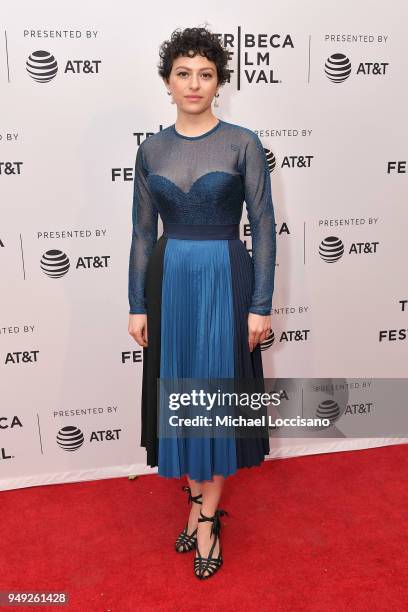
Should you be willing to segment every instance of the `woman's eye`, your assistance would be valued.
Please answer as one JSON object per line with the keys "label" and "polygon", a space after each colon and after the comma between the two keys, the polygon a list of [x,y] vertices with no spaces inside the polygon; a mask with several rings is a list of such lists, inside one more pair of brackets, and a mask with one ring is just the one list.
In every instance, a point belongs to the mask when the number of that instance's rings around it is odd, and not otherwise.
{"label": "woman's eye", "polygon": [[[182,71],[176,74],[179,76],[181,76],[189,74],[185,71]],[[210,73],[203,73],[202,76],[211,78],[212,74]]]}

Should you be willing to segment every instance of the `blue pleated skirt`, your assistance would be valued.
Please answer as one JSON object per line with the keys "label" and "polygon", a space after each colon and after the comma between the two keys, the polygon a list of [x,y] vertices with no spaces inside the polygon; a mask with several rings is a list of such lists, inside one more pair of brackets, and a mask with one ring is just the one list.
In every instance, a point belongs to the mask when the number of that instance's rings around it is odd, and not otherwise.
{"label": "blue pleated skirt", "polygon": [[250,353],[248,343],[247,319],[253,284],[253,272],[252,261],[244,245],[237,236],[238,227],[226,226],[205,226],[200,229],[184,226],[182,230],[174,226],[172,230],[167,229],[155,245],[148,264],[146,283],[148,336],[148,347],[143,349],[144,355],[142,406],[142,446],[146,447],[149,465],[157,465],[159,476],[178,478],[186,474],[195,481],[209,481],[215,475],[229,476],[242,467],[252,467],[261,463],[269,452],[268,430],[263,431],[259,438],[253,438],[178,436],[166,437],[158,434],[157,411],[157,379],[202,379],[263,377],[261,353],[259,345]]}
{"label": "blue pleated skirt", "polygon": [[[165,251],[162,296],[162,345],[160,371],[163,378],[234,378],[232,282],[227,240],[190,240],[169,238]],[[235,442],[233,438],[201,438],[193,436],[173,436],[159,439],[159,474],[172,477],[187,473],[193,479],[199,481],[210,480],[214,474],[227,476],[237,471]]]}

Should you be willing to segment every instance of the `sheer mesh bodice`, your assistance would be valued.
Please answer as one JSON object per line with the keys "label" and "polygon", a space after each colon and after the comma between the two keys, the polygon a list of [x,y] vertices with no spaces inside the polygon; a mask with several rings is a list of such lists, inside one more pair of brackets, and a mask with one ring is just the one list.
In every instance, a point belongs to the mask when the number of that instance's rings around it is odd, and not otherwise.
{"label": "sheer mesh bodice", "polygon": [[275,221],[267,159],[260,139],[255,132],[241,126],[219,120],[215,127],[203,134],[193,137],[185,136],[177,132],[174,124],[146,139],[139,147],[136,155],[132,215],[133,231],[130,251],[129,270],[129,299],[130,313],[146,313],[144,293],[145,272],[150,254],[157,240],[158,220],[159,213],[163,223],[207,224],[222,225],[240,223],[245,200],[252,238],[252,259],[254,270],[254,288],[249,312],[265,315],[270,313],[273,295],[276,251]]}

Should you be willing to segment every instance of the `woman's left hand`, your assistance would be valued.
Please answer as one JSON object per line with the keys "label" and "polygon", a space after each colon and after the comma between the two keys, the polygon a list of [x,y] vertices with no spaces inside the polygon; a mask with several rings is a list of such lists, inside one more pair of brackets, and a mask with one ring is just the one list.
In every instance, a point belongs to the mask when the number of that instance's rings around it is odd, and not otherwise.
{"label": "woman's left hand", "polygon": [[248,340],[250,351],[251,353],[255,347],[258,343],[262,343],[268,337],[271,330],[271,315],[260,315],[253,313],[249,313],[248,318]]}

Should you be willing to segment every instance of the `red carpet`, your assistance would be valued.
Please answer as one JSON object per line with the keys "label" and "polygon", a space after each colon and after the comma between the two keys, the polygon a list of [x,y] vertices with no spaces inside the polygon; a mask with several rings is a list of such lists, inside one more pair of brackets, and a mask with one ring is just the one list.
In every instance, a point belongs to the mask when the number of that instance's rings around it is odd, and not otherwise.
{"label": "red carpet", "polygon": [[193,553],[182,555],[173,551],[173,542],[185,522],[188,511],[186,496],[179,488],[185,481],[166,480],[156,475],[142,476],[132,481],[125,478],[38,487],[2,492],[0,590],[66,590],[71,598],[67,607],[36,606],[17,608],[23,610],[113,611],[231,611],[237,609],[268,611],[406,611],[408,599],[408,493],[407,489],[408,445],[372,449],[269,461],[258,468],[242,470],[227,481],[221,505],[230,515],[221,519],[224,566],[215,577],[201,583],[193,574]]}

